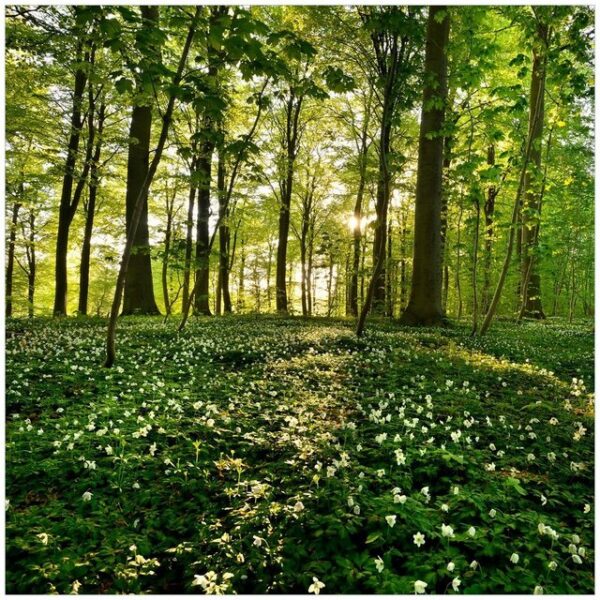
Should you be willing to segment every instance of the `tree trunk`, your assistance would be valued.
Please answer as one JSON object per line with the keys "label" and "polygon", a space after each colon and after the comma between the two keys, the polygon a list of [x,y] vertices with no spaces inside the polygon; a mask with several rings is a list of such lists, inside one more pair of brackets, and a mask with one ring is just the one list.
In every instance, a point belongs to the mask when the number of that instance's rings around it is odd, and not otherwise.
{"label": "tree trunk", "polygon": [[310,292],[308,288],[310,284],[307,277],[307,246],[308,224],[307,216],[303,211],[302,219],[300,243],[301,265],[301,298],[302,314],[305,318],[309,314],[307,297]]}
{"label": "tree trunk", "polygon": [[299,118],[303,101],[303,95],[297,96],[291,87],[286,107],[286,126],[284,143],[286,151],[285,173],[280,183],[281,202],[279,216],[278,241],[276,272],[276,308],[278,312],[287,313],[288,309],[288,301],[286,284],[287,251],[290,222],[290,214],[293,185],[294,165],[297,153]]}
{"label": "tree trunk", "polygon": [[[81,66],[76,69],[70,127],[70,132],[67,150],[59,209],[59,215],[55,257],[55,292],[53,314],[57,316],[64,316],[67,312],[67,262],[69,231],[76,208],[72,202],[72,194],[75,175],[75,168],[79,146],[83,121],[81,116],[84,93],[87,81],[87,70]],[[89,53],[83,54],[83,42],[78,43],[76,60],[79,66],[83,62],[89,62]]]}
{"label": "tree trunk", "polygon": [[389,105],[393,100],[384,97],[383,117],[381,125],[379,151],[379,172],[376,195],[376,207],[377,221],[374,234],[373,247],[374,261],[380,256],[384,257],[377,271],[377,279],[375,283],[372,299],[373,304],[372,311],[377,314],[385,314],[386,282],[386,267],[385,262],[388,209],[389,205],[391,176],[388,163],[390,151],[391,119],[391,109]]}
{"label": "tree trunk", "polygon": [[[447,249],[448,245],[447,241],[448,223],[448,199],[450,187],[450,168],[452,160],[452,149],[454,138],[451,133],[444,138],[442,177],[442,181],[441,220],[440,230],[441,244],[442,282],[443,287],[442,302],[442,313],[446,314],[447,308],[449,280],[448,255]],[[453,126],[456,122],[456,116],[452,120]]]}
{"label": "tree trunk", "polygon": [[94,151],[90,167],[90,178],[88,188],[88,200],[85,208],[86,216],[82,246],[80,268],[79,294],[78,311],[79,315],[87,315],[89,290],[90,257],[91,253],[91,241],[96,209],[96,204],[97,192],[99,181],[98,169],[101,155],[102,145],[102,137],[105,115],[105,104],[102,103],[99,110],[98,121],[98,137]]}
{"label": "tree trunk", "polygon": [[[491,299],[491,282],[493,242],[494,236],[494,223],[495,201],[498,192],[494,185],[490,185],[487,190],[487,196],[484,205],[485,234],[484,245],[484,253],[482,303],[482,313],[485,314],[489,307]],[[487,160],[488,166],[493,167],[495,164],[495,148],[493,144],[488,147]]]}
{"label": "tree trunk", "polygon": [[[153,282],[149,239],[148,216],[148,193],[147,190],[142,199],[142,208],[139,223],[133,238],[133,246],[126,279],[122,315],[142,314],[147,315],[160,314],[155,300]],[[137,199],[147,177],[149,166],[149,151],[152,116],[152,106],[135,106],[133,109],[129,134],[130,140],[128,156],[126,201],[126,225],[129,232]]]}
{"label": "tree trunk", "polygon": [[[196,240],[196,259],[197,263],[196,278],[196,292],[194,300],[194,310],[195,314],[207,315],[211,314],[209,303],[209,285],[210,237],[209,230],[210,208],[210,188],[212,168],[212,157],[215,145],[209,141],[203,144],[203,148],[198,161],[198,210]],[[206,119],[205,124],[205,130],[211,126]]]}
{"label": "tree trunk", "polygon": [[522,248],[523,256],[521,274],[521,292],[525,306],[523,316],[538,319],[544,319],[545,315],[542,307],[540,274],[536,266],[535,255],[537,248],[537,239],[536,230],[539,225],[540,199],[539,184],[534,180],[539,179],[542,153],[542,140],[544,121],[544,102],[546,71],[546,51],[548,36],[548,26],[540,21],[538,25],[537,38],[543,50],[538,50],[534,47],[530,94],[530,104],[529,133],[532,139],[530,166],[525,175],[522,238]]}
{"label": "tree trunk", "polygon": [[267,275],[267,294],[268,310],[271,311],[272,309],[272,301],[271,278],[272,272],[273,246],[271,240],[269,240],[268,245]]}
{"label": "tree trunk", "polygon": [[[441,288],[442,265],[441,260],[441,224],[443,141],[441,134],[444,118],[444,108],[447,91],[447,48],[450,25],[448,8],[443,6],[430,6],[428,19],[425,66],[426,82],[424,89],[420,132],[415,213],[413,274],[409,303],[401,318],[402,323],[410,325],[441,325],[444,318],[442,307]],[[432,106],[434,99],[442,101]]]}
{"label": "tree trunk", "polygon": [[479,197],[475,201],[476,218],[475,227],[475,231],[473,243],[472,281],[472,295],[473,303],[472,326],[471,335],[475,335],[477,333],[478,325],[478,313],[479,309],[478,304],[477,275],[478,261],[479,241],[480,215],[481,211]]}
{"label": "tree trunk", "polygon": [[407,299],[406,262],[406,242],[407,232],[406,225],[407,215],[401,213],[401,222],[400,253],[400,310],[404,311]]}
{"label": "tree trunk", "polygon": [[170,254],[174,212],[175,199],[177,191],[176,190],[176,186],[173,191],[173,196],[169,202],[169,190],[167,186],[165,190],[166,198],[166,213],[167,219],[165,231],[164,252],[162,261],[161,276],[163,299],[165,307],[165,313],[167,316],[171,315],[171,304],[169,292],[168,277],[168,270]]}
{"label": "tree trunk", "polygon": [[368,127],[369,119],[365,116],[365,122],[362,133],[361,140],[361,151],[359,157],[359,181],[353,217],[354,217],[353,238],[353,251],[352,272],[348,297],[349,305],[349,315],[354,316],[358,316],[358,285],[360,261],[361,249],[362,225],[362,207],[366,178],[366,173],[368,146]]}
{"label": "tree trunk", "polygon": [[[148,224],[148,189],[141,196],[142,201],[140,218],[134,234],[132,251],[126,277],[122,315],[143,314],[147,315],[160,314],[154,295]],[[126,209],[126,222],[127,232],[130,229],[137,200],[148,176],[152,115],[152,105],[134,106],[130,125],[127,174]],[[151,31],[158,27],[159,11],[158,6],[140,6],[143,19],[142,28]]]}
{"label": "tree trunk", "polygon": [[219,279],[223,310],[226,315],[232,312],[232,306],[229,282],[229,267],[230,229],[228,220],[229,216],[229,208],[226,204],[225,189],[225,167],[221,153],[219,153],[219,159],[217,177],[217,184],[219,196],[219,217],[220,221],[219,232],[219,244],[220,248],[219,257]]}
{"label": "tree trunk", "polygon": [[458,306],[457,313],[457,319],[461,320],[462,314],[462,309],[463,307],[460,275],[461,271],[461,244],[462,222],[463,209],[461,204],[459,211],[457,226],[456,256],[455,285],[456,289]]}
{"label": "tree trunk", "polygon": [[394,276],[394,270],[392,260],[392,225],[390,221],[388,225],[387,242],[387,258],[386,281],[386,302],[387,306],[386,311],[386,316],[392,318],[394,305],[393,298],[393,286],[392,284]]}
{"label": "tree trunk", "polygon": [[[106,342],[106,360],[104,366],[108,368],[113,366],[116,356],[116,346],[115,342],[117,321],[123,292],[125,284],[136,231],[141,218],[144,202],[162,156],[172,118],[175,102],[175,92],[170,92],[168,103],[163,116],[161,130],[156,150],[141,189],[136,200],[122,256],[110,313]],[[201,12],[201,7],[197,6],[189,28],[177,69],[172,82],[172,90],[176,89],[180,84],[184,69],[196,30],[197,22]]]}
{"label": "tree trunk", "polygon": [[240,313],[244,311],[245,305],[245,293],[244,289],[245,275],[245,267],[246,259],[244,239],[242,237],[241,241],[240,258],[240,266],[238,282],[237,299],[237,312]]}
{"label": "tree trunk", "polygon": [[35,292],[35,285],[37,265],[36,261],[35,238],[35,213],[31,209],[29,217],[29,235],[27,256],[28,258],[28,317],[33,318],[34,314]]}
{"label": "tree trunk", "polygon": [[188,203],[186,225],[186,241],[184,261],[184,275],[182,295],[182,312],[189,302],[191,269],[191,263],[193,248],[194,204],[195,206],[196,186],[194,179],[197,166],[197,161],[193,157],[190,169],[190,184],[188,196]]}
{"label": "tree trunk", "polygon": [[[12,317],[13,301],[13,282],[15,255],[16,230],[18,222],[18,215],[22,204],[19,202],[15,202],[12,208],[11,223],[9,233],[9,241],[7,251],[6,286],[5,294],[6,298],[6,318]],[[19,183],[19,194],[23,197],[23,183]]]}

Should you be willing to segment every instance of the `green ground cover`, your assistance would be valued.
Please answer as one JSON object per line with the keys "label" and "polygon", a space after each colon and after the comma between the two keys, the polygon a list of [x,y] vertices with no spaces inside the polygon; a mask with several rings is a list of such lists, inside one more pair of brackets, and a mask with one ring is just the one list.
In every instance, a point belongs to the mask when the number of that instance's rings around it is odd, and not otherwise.
{"label": "green ground cover", "polygon": [[248,317],[196,319],[179,335],[175,324],[152,318],[124,318],[120,324],[118,364],[113,370],[102,369],[104,321],[89,319],[8,321],[6,352],[6,508],[7,589],[8,593],[179,593],[184,592],[381,593],[533,593],[593,593],[593,334],[590,324],[542,323],[498,323],[487,338],[471,338],[461,325],[442,330],[409,330],[389,324],[370,324],[365,338],[355,339],[350,321]]}

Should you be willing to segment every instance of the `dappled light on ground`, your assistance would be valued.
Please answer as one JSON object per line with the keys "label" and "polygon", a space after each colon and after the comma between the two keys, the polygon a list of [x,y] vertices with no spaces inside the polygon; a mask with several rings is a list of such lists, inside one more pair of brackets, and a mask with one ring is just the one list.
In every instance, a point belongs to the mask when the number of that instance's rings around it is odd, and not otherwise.
{"label": "dappled light on ground", "polygon": [[[101,369],[102,321],[9,322],[7,345],[7,586],[9,592],[111,593],[124,592],[253,592],[320,593],[507,592],[593,592],[593,335],[583,327],[544,324],[502,325],[489,337],[473,341],[463,329],[413,331],[388,324],[373,325],[362,340],[354,338],[351,322],[240,317],[194,320],[182,335],[158,319],[124,319],[119,359],[114,370]],[[574,352],[584,358],[575,364],[568,359]],[[540,347],[546,335],[557,343]]]}

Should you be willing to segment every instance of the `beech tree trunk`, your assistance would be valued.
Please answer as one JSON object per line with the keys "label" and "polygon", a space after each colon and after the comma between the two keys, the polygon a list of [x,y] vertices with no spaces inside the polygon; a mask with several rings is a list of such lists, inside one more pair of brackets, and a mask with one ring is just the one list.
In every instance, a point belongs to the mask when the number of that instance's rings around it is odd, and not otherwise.
{"label": "beech tree trunk", "polygon": [[[70,227],[77,207],[72,201],[72,195],[75,176],[75,168],[83,123],[82,114],[82,105],[87,79],[87,70],[80,66],[75,73],[75,78],[70,126],[70,132],[65,163],[59,210],[55,257],[55,292],[53,314],[57,316],[64,316],[67,312],[67,258]],[[76,53],[76,60],[79,65],[83,62],[89,62],[89,53],[83,51],[83,44],[80,40]]]}
{"label": "beech tree trunk", "polygon": [[286,122],[284,142],[286,152],[285,161],[285,171],[280,182],[280,202],[277,257],[276,266],[276,308],[278,312],[288,313],[288,300],[286,282],[287,252],[289,230],[290,226],[290,214],[293,185],[294,166],[298,148],[298,132],[299,118],[303,101],[303,95],[297,96],[293,88],[290,88],[286,108]]}
{"label": "beech tree trunk", "polygon": [[211,142],[205,142],[198,160],[198,204],[196,242],[196,259],[197,263],[196,276],[196,291],[194,299],[194,313],[204,315],[211,315],[209,303],[209,291],[210,275],[209,271],[210,247],[209,221],[210,217],[210,188],[212,169],[212,157],[215,145]]}
{"label": "beech tree trunk", "polygon": [[[11,219],[7,252],[6,283],[5,295],[6,299],[6,317],[12,317],[13,301],[13,283],[15,256],[16,228],[17,230],[19,212],[22,205],[20,202],[14,202],[11,213]],[[23,183],[19,183],[19,192],[22,198],[23,192]]]}
{"label": "beech tree trunk", "polygon": [[[141,217],[143,206],[143,200],[147,197],[148,191],[160,162],[169,131],[175,104],[175,93],[171,92],[169,96],[168,104],[163,116],[161,129],[156,150],[135,203],[130,226],[127,232],[126,241],[122,256],[108,323],[106,343],[106,358],[104,366],[108,368],[113,366],[116,356],[116,346],[115,342],[117,321],[122,297],[124,289],[136,231]],[[172,89],[176,89],[180,84],[184,69],[196,30],[197,22],[201,12],[201,7],[197,5],[189,28],[177,69],[172,81]]]}
{"label": "beech tree trunk", "polygon": [[[482,313],[485,314],[489,307],[491,299],[491,282],[493,242],[494,236],[494,223],[495,201],[498,192],[494,185],[490,185],[487,190],[487,196],[484,205],[484,219],[485,225],[483,279],[482,302]],[[487,160],[488,166],[493,167],[495,164],[495,148],[493,144],[488,147]]]}
{"label": "beech tree trunk", "polygon": [[[153,282],[148,223],[148,189],[145,189],[141,199],[142,203],[139,221],[133,233],[133,245],[126,276],[122,315],[140,314],[149,315],[160,314],[155,298]],[[144,187],[149,171],[149,160],[152,114],[152,105],[133,106],[129,137],[126,201],[126,222],[127,232],[130,231],[137,199]],[[151,30],[158,27],[159,11],[158,6],[140,6],[143,19],[143,28]]]}
{"label": "beech tree trunk", "polygon": [[87,315],[88,309],[89,281],[91,246],[91,241],[96,210],[96,204],[97,192],[99,181],[98,168],[101,155],[102,145],[102,137],[105,115],[105,105],[102,103],[99,110],[98,121],[98,137],[95,148],[90,167],[90,177],[88,187],[88,198],[85,208],[86,215],[81,255],[80,270],[78,314],[82,315]]}
{"label": "beech tree trunk", "polygon": [[409,303],[401,318],[402,323],[410,325],[441,325],[444,318],[442,306],[441,219],[443,151],[443,138],[441,134],[444,118],[444,108],[447,92],[447,46],[449,37],[450,21],[447,6],[431,6],[429,10],[425,62],[426,83],[424,88],[422,116],[420,129],[415,212],[413,273]]}
{"label": "beech tree trunk", "polygon": [[222,302],[223,313],[228,314],[232,312],[232,305],[230,292],[229,279],[230,270],[229,265],[230,259],[229,255],[230,243],[230,229],[228,220],[229,214],[229,208],[226,201],[225,178],[225,168],[222,156],[220,152],[219,157],[217,180],[217,185],[219,193],[219,216],[220,220],[219,233],[219,285],[220,293],[219,295]]}
{"label": "beech tree trunk", "polygon": [[30,210],[29,217],[29,235],[26,247],[26,251],[28,264],[28,317],[33,318],[34,314],[35,292],[36,271],[37,267],[35,244],[35,214],[33,210]]}
{"label": "beech tree trunk", "polygon": [[186,240],[184,262],[184,275],[182,293],[182,310],[185,310],[189,300],[190,289],[191,263],[193,248],[194,209],[196,193],[196,183],[193,178],[197,167],[195,158],[193,158],[190,169],[190,184],[188,196],[188,203],[186,225]]}
{"label": "beech tree trunk", "polygon": [[536,232],[539,222],[540,214],[540,173],[542,153],[542,140],[544,121],[544,102],[546,71],[546,50],[548,35],[548,26],[539,21],[537,34],[538,40],[542,47],[541,51],[534,46],[532,72],[530,92],[530,111],[529,130],[532,141],[530,167],[525,174],[524,192],[522,237],[521,290],[524,306],[523,316],[538,319],[545,319],[541,299],[541,284],[539,271],[536,265],[535,256],[537,249],[537,237]]}
{"label": "beech tree trunk", "polygon": [[367,114],[361,137],[361,148],[359,158],[359,180],[354,210],[353,245],[353,250],[352,271],[348,296],[349,308],[349,315],[354,316],[358,316],[358,292],[361,246],[362,229],[361,225],[362,217],[362,208],[366,178],[366,173],[368,146],[368,127],[369,119]]}

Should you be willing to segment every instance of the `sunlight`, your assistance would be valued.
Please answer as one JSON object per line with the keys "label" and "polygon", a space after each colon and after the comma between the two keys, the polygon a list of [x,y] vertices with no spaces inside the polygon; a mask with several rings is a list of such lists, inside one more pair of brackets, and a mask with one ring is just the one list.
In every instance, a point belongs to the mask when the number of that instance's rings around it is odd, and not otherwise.
{"label": "sunlight", "polygon": [[348,219],[347,224],[350,231],[355,231],[359,228],[361,232],[364,232],[368,223],[368,220],[366,216],[363,216],[359,221],[355,215],[351,215]]}

